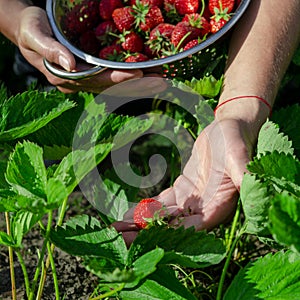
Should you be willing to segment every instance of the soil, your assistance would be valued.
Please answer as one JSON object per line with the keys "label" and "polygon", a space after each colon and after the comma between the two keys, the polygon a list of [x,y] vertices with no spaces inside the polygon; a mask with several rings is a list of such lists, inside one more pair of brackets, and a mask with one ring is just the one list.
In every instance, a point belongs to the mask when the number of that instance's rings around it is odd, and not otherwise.
{"label": "soil", "polygon": [[[79,258],[71,256],[57,248],[54,250],[54,259],[56,263],[56,271],[59,282],[60,298],[66,300],[70,299],[82,300],[89,299],[97,284],[97,277],[89,272],[83,267]],[[31,280],[34,274],[37,263],[37,249],[41,249],[43,240],[39,228],[35,227],[24,237],[23,242],[24,247],[21,251]],[[12,300],[11,287],[11,283],[9,265],[8,249],[0,245],[0,300]],[[86,200],[82,200],[79,193],[75,193],[70,201],[76,202],[75,205],[70,205],[71,208],[67,211],[67,217],[83,212],[92,214],[96,213]],[[17,257],[14,258],[15,268],[15,272],[17,295],[17,299],[27,299],[25,295],[25,290],[23,274],[19,263]],[[55,299],[55,295],[52,277],[50,269],[47,277],[42,298],[44,300],[50,300]],[[0,217],[0,230],[5,230],[4,213]],[[81,199],[79,207],[78,199]]]}

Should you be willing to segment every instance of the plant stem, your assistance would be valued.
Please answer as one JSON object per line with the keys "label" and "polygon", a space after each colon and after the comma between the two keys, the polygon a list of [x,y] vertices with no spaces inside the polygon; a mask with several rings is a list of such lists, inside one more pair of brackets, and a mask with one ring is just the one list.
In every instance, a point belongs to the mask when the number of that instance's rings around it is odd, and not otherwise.
{"label": "plant stem", "polygon": [[45,267],[43,268],[39,286],[38,291],[36,298],[36,300],[38,300],[42,299],[42,295],[46,277],[48,268],[49,268],[49,264],[51,264],[52,274],[54,283],[55,293],[56,299],[58,300],[60,299],[60,295],[59,291],[57,275],[56,271],[55,264],[53,257],[54,246],[52,243],[51,245],[49,241],[47,243],[47,247],[48,255],[46,263],[45,262]]}
{"label": "plant stem", "polygon": [[[45,264],[45,268],[43,270],[41,278],[39,285],[39,291],[38,293],[39,297],[43,296],[42,295],[42,292],[44,287],[47,275],[47,271],[51,263],[53,278],[55,289],[56,298],[59,299],[59,292],[57,276],[56,272],[55,263],[53,258],[53,254],[55,247],[54,243],[50,245],[48,242],[47,246],[48,252],[48,256]],[[66,197],[63,202],[61,207],[59,216],[57,222],[57,226],[58,226],[62,225],[64,218],[66,210],[68,198]],[[42,298],[37,298],[37,299],[41,299]]]}
{"label": "plant stem", "polygon": [[[240,200],[239,199],[235,215],[233,221],[229,239],[227,247],[227,256],[222,272],[218,287],[216,300],[221,300],[223,287],[224,285],[225,279],[230,262],[237,243],[243,233],[243,230],[237,231],[238,222],[240,214],[241,206]],[[236,234],[236,236],[234,240],[233,239],[234,234]]]}
{"label": "plant stem", "polygon": [[111,296],[120,291],[124,288],[125,284],[126,283],[122,283],[120,286],[108,292],[103,294],[89,300],[97,300],[106,298]]}
{"label": "plant stem", "polygon": [[15,252],[18,258],[23,273],[25,286],[26,292],[27,297],[29,297],[30,291],[30,284],[28,275],[25,263],[22,255],[20,251],[18,250],[15,251]]}
{"label": "plant stem", "polygon": [[34,295],[35,289],[37,283],[44,257],[47,245],[49,239],[49,235],[52,223],[53,217],[53,211],[50,210],[48,213],[48,220],[45,237],[39,259],[37,267],[34,275],[34,279],[33,279],[31,291],[29,296],[29,300],[32,300]]}
{"label": "plant stem", "polygon": [[236,234],[238,222],[240,214],[241,206],[241,202],[239,198],[237,205],[237,208],[233,219],[231,228],[229,236],[227,246],[226,244],[226,249],[227,253],[228,253],[230,249],[233,242],[234,235]]}
{"label": "plant stem", "polygon": [[[12,299],[12,300],[16,300],[17,299],[16,294],[15,274],[14,269],[13,249],[11,246],[10,246],[8,247],[9,255],[10,275],[11,279]],[[7,229],[7,233],[9,236],[11,235],[10,224],[9,212],[5,212],[6,225]]]}

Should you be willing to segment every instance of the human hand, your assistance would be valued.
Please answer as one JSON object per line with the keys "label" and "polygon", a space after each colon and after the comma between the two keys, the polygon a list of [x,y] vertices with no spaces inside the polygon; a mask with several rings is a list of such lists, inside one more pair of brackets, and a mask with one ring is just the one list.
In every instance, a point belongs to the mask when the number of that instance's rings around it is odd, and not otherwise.
{"label": "human hand", "polygon": [[[41,8],[33,6],[29,6],[22,11],[20,16],[19,27],[16,42],[22,54],[28,62],[45,75],[50,84],[54,85],[63,92],[70,93],[80,91],[85,91],[99,93],[108,88],[116,84],[132,79],[144,78],[144,73],[140,70],[116,70],[108,69],[95,76],[79,80],[72,80],[62,79],[50,73],[44,66],[43,59],[45,58],[50,62],[58,65],[67,71],[81,71],[92,66],[85,64],[76,64],[75,58],[69,50],[53,38],[53,34],[49,24],[46,12]],[[141,83],[141,93],[147,91],[147,85]],[[157,74],[152,73],[145,75],[152,77],[161,77]],[[135,90],[139,89],[135,84]],[[161,84],[157,80],[156,84]],[[153,90],[153,85],[149,90]]]}
{"label": "human hand", "polygon": [[[172,217],[170,226],[182,226],[189,227],[194,226],[196,230],[211,229],[222,223],[229,221],[234,213],[242,180],[244,173],[247,172],[246,166],[251,157],[257,135],[256,128],[255,130],[247,123],[240,120],[230,119],[226,119],[221,121],[215,121],[203,130],[197,139],[192,150],[192,154],[183,171],[183,174],[177,178],[173,186],[162,192],[154,198],[162,202]],[[124,237],[128,244],[132,242],[137,234],[137,229],[132,221],[133,209],[127,213],[123,222],[118,222],[114,224],[115,228],[123,233]]]}

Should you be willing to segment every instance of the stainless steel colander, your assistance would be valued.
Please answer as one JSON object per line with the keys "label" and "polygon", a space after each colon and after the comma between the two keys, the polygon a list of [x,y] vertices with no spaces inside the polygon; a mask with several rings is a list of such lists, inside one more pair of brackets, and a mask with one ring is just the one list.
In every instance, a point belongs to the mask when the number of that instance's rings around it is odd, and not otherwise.
{"label": "stainless steel colander", "polygon": [[[68,72],[58,68],[45,59],[44,58],[44,63],[47,69],[53,74],[59,77],[69,79],[80,79],[92,76],[100,73],[108,68],[117,69],[143,69],[157,67],[161,67],[166,73],[167,77],[181,76],[185,74],[190,74],[197,71],[199,61],[201,67],[201,60],[214,60],[214,54],[211,49],[213,45],[227,34],[234,26],[244,13],[250,2],[250,0],[242,0],[229,21],[217,32],[211,35],[204,41],[198,45],[190,49],[164,58],[148,60],[149,61],[131,63],[125,62],[118,62],[101,59],[86,53],[81,50],[70,41],[64,33],[61,26],[61,21],[69,5],[70,0],[47,0],[46,9],[50,24],[55,36],[59,42],[68,48],[75,56],[91,65],[91,68],[78,72]],[[81,0],[76,0],[78,4]]]}

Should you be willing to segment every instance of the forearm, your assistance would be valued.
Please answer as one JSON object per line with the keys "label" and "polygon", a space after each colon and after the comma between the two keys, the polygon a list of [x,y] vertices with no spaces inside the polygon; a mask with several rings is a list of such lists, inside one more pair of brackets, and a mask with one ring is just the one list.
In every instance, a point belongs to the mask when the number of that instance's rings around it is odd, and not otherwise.
{"label": "forearm", "polygon": [[[266,99],[272,106],[273,104],[282,78],[291,60],[293,54],[299,42],[300,36],[300,0],[294,0],[285,1],[279,0],[252,0],[248,9],[233,33],[229,54],[227,68],[225,74],[223,91],[220,98],[221,103],[232,97],[243,95],[256,95]],[[265,120],[269,113],[268,107],[260,101],[253,99],[244,99],[230,102],[218,109],[216,118],[220,119],[229,118],[241,118],[247,121],[260,118],[260,124]]]}
{"label": "forearm", "polygon": [[18,37],[19,33],[19,24],[20,16],[23,10],[30,5],[32,5],[32,2],[28,0],[0,0],[0,32],[10,40],[14,43],[17,44]]}

